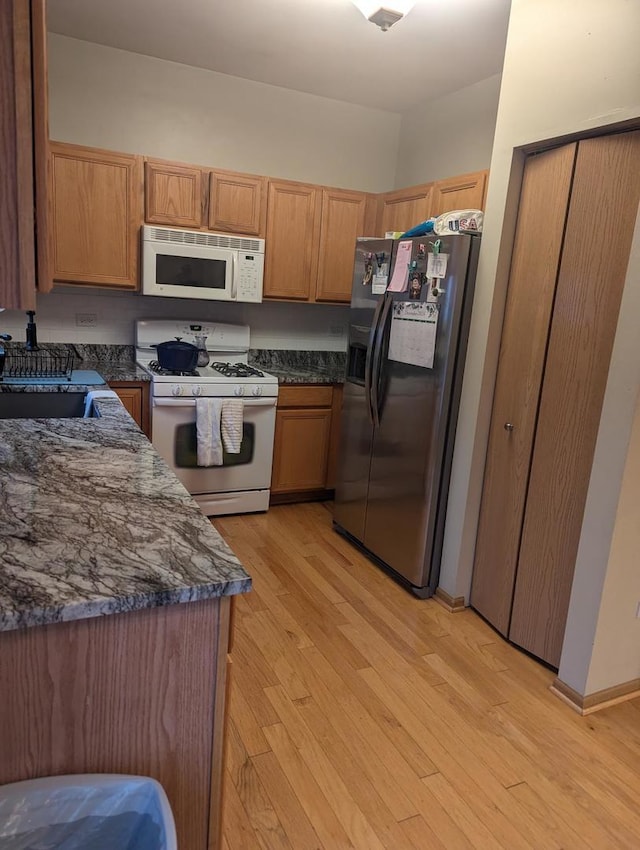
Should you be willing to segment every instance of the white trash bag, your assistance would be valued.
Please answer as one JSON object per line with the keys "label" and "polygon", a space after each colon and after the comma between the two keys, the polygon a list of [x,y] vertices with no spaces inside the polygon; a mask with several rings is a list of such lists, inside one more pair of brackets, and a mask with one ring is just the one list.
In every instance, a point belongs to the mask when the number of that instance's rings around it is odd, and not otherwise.
{"label": "white trash bag", "polygon": [[50,777],[0,786],[0,850],[108,850],[177,850],[175,826],[170,806],[162,786],[156,781],[147,777],[99,774]]}

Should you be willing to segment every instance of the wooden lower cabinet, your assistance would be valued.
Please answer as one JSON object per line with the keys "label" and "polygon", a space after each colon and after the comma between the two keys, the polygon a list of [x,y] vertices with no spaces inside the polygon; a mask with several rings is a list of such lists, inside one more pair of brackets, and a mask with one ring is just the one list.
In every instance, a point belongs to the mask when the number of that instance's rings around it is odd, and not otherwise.
{"label": "wooden lower cabinet", "polygon": [[227,656],[229,632],[229,597],[221,598],[20,629],[0,633],[0,678],[3,694],[0,704],[0,785],[43,776],[80,773],[111,773],[143,775],[157,779],[166,791],[175,819],[180,850],[218,850],[220,842]]}
{"label": "wooden lower cabinet", "polygon": [[335,447],[339,432],[339,408],[336,404],[336,393],[340,398],[342,388],[323,385],[297,385],[281,387],[278,404],[271,489],[273,502],[328,498],[330,494],[337,452]]}
{"label": "wooden lower cabinet", "polygon": [[145,435],[150,439],[151,435],[149,392],[149,382],[110,382],[109,387],[117,394],[125,408]]}

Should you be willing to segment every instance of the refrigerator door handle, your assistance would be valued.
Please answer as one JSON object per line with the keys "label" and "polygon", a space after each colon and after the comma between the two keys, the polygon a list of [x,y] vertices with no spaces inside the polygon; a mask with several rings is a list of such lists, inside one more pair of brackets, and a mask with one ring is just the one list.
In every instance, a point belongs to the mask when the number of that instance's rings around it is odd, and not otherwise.
{"label": "refrigerator door handle", "polygon": [[371,405],[373,420],[373,424],[378,428],[380,424],[380,411],[379,388],[384,332],[388,316],[393,304],[393,299],[389,297],[385,301],[385,306],[380,320],[376,329],[376,337],[373,358],[371,381],[370,387]]}
{"label": "refrigerator door handle", "polygon": [[373,354],[377,331],[381,313],[386,299],[382,296],[378,302],[375,309],[373,320],[371,324],[365,364],[365,377],[364,381],[366,401],[370,422],[374,425],[374,419],[372,403],[372,366]]}

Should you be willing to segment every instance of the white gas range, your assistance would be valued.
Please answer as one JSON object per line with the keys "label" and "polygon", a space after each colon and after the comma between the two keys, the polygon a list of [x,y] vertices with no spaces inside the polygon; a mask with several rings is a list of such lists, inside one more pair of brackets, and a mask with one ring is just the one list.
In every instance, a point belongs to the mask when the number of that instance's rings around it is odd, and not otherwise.
{"label": "white gas range", "polygon": [[[136,325],[136,361],[151,375],[152,444],[198,503],[205,514],[210,516],[268,510],[269,502],[278,384],[277,378],[247,364],[250,341],[250,327],[193,320],[137,320]],[[196,401],[197,397],[240,398],[244,401],[243,436],[240,454],[224,454],[223,466],[198,467],[196,436]],[[205,334],[210,363],[189,374],[167,372],[158,368],[155,346],[161,342],[178,338],[195,344],[195,334]]]}

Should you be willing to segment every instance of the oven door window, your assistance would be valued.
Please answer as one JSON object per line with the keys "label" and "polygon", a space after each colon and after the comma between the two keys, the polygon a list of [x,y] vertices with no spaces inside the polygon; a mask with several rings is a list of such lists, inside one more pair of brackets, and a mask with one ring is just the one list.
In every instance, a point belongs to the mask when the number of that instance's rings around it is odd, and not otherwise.
{"label": "oven door window", "polygon": [[214,290],[224,291],[226,286],[227,268],[227,261],[222,259],[194,257],[186,257],[162,254],[156,254],[156,284],[178,287],[193,287],[216,291]]}
{"label": "oven door window", "polygon": [[[197,457],[197,434],[195,422],[177,425],[175,430],[174,453],[174,466],[179,469],[198,468]],[[249,464],[253,461],[255,446],[255,424],[246,422],[243,425],[243,437],[239,454],[230,454],[223,450],[223,466],[237,466]]]}

